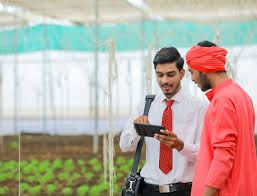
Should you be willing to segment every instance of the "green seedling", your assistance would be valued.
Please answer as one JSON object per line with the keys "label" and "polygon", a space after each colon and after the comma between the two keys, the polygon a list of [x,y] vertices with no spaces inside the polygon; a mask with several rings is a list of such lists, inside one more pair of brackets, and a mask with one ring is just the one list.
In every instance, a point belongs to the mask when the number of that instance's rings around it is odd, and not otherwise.
{"label": "green seedling", "polygon": [[71,188],[69,188],[67,187],[63,189],[62,192],[64,195],[72,195],[72,191],[73,192]]}
{"label": "green seedling", "polygon": [[69,159],[64,162],[64,166],[70,166],[74,164],[74,163],[73,159]]}
{"label": "green seedling", "polygon": [[48,171],[50,167],[50,163],[47,159],[47,161],[42,161],[40,164],[39,162],[39,166],[35,169],[37,169],[37,172],[42,173]]}
{"label": "green seedling", "polygon": [[25,168],[28,164],[28,162],[26,161],[21,161],[20,163],[20,167],[21,169]]}
{"label": "green seedling", "polygon": [[119,165],[120,166],[126,164],[127,163],[126,159],[122,157],[118,157],[117,159],[117,163],[116,161],[117,165]]}
{"label": "green seedling", "polygon": [[86,180],[89,181],[93,178],[94,174],[91,172],[87,172],[85,175]]}
{"label": "green seedling", "polygon": [[128,165],[123,165],[117,170],[122,172],[126,172],[130,171],[131,167]]}
{"label": "green seedling", "polygon": [[118,179],[123,178],[124,178],[124,174],[122,173],[117,173],[116,175]]}
{"label": "green seedling", "polygon": [[132,168],[134,160],[135,159],[129,159],[128,162],[128,167],[131,168]]}
{"label": "green seedling", "polygon": [[49,172],[45,173],[46,174],[42,176],[39,181],[41,184],[47,184],[45,183],[49,182],[55,178],[55,177],[52,171],[47,171]]}
{"label": "green seedling", "polygon": [[87,185],[84,185],[80,186],[77,190],[77,192],[78,196],[85,196],[89,191],[89,187]]}
{"label": "green seedling", "polygon": [[78,165],[80,165],[82,167],[86,166],[85,165],[85,161],[81,159],[77,161]]}
{"label": "green seedling", "polygon": [[67,171],[73,171],[75,169],[74,164],[74,163],[73,159],[69,159],[65,161],[64,164],[64,170]]}
{"label": "green seedling", "polygon": [[114,184],[113,189],[113,194],[115,195],[119,193],[121,191],[119,186],[116,184]]}
{"label": "green seedling", "polygon": [[29,189],[31,187],[26,183],[21,183],[20,186],[20,192],[23,193]]}
{"label": "green seedling", "polygon": [[23,169],[23,173],[26,175],[33,173],[36,169],[36,166],[31,164],[30,164]]}
{"label": "green seedling", "polygon": [[52,184],[48,184],[50,185],[47,185],[47,190],[46,191],[48,195],[52,195],[56,190],[56,185]]}
{"label": "green seedling", "polygon": [[92,196],[102,196],[103,195],[102,192],[104,191],[103,186],[98,186],[100,185],[96,186],[93,186],[90,190],[89,195]]}
{"label": "green seedling", "polygon": [[67,172],[62,172],[58,174],[58,178],[60,181],[67,180],[70,176],[71,175]]}
{"label": "green seedling", "polygon": [[33,183],[37,181],[36,177],[34,176],[28,176],[26,179],[28,182]]}
{"label": "green seedling", "polygon": [[97,158],[93,158],[89,161],[90,165],[92,165],[93,166],[97,164],[100,164],[98,159]]}
{"label": "green seedling", "polygon": [[102,169],[102,167],[100,163],[96,163],[98,164],[93,165],[93,171],[96,172],[100,172]]}
{"label": "green seedling", "polygon": [[5,195],[9,192],[9,188],[5,186],[3,187],[1,187],[0,190],[0,195]]}
{"label": "green seedling", "polygon": [[59,169],[62,169],[63,167],[63,161],[61,159],[57,159],[53,162],[52,167],[53,170]]}
{"label": "green seedling", "polygon": [[41,186],[39,185],[37,186],[36,186],[29,188],[28,192],[33,195],[40,195],[41,191]]}
{"label": "green seedling", "polygon": [[6,173],[0,173],[0,182],[5,182],[6,181],[8,176],[7,175]]}
{"label": "green seedling", "polygon": [[74,173],[71,177],[67,179],[70,185],[71,183],[72,185],[72,182],[78,179],[79,177],[80,179],[80,174],[78,173]]}
{"label": "green seedling", "polygon": [[82,173],[85,173],[86,171],[85,165],[85,161],[80,159],[80,160],[77,161],[78,164],[81,168]]}
{"label": "green seedling", "polygon": [[36,166],[38,165],[39,161],[37,159],[33,159],[30,164]]}

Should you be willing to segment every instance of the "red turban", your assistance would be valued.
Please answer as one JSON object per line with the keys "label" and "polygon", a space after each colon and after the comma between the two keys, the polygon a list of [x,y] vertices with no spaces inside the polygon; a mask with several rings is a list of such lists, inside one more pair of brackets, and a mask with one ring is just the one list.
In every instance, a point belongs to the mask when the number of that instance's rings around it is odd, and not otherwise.
{"label": "red turban", "polygon": [[209,47],[203,47],[196,45],[195,45],[187,52],[186,57],[186,61],[189,67],[196,70],[203,72],[208,73],[219,71],[224,71],[225,69],[227,50],[223,48],[217,46]]}

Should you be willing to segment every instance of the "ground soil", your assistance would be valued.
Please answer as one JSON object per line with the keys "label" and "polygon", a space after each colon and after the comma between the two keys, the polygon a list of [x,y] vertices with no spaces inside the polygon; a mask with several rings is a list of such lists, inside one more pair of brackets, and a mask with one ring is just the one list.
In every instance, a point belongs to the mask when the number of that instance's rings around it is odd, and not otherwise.
{"label": "ground soil", "polygon": [[[20,137],[20,160],[25,160],[29,161],[34,159],[43,160],[47,160],[64,159],[62,160],[72,159],[75,161],[81,159],[85,160],[86,163],[92,158],[98,158],[102,163],[103,159],[103,136],[99,136],[99,152],[96,154],[93,153],[93,137],[88,135],[72,136],[53,136],[38,134],[22,134]],[[19,160],[19,136],[3,136],[4,144],[2,150],[0,150],[0,160],[2,161]],[[115,151],[115,161],[119,157],[123,157],[129,159],[134,157],[134,152],[122,152],[119,147],[119,135],[114,137]],[[14,190],[18,190],[18,185],[17,181],[8,181],[1,185],[0,186],[7,186]],[[82,185],[86,182],[77,181],[74,186]],[[103,172],[99,172],[94,178],[99,179]],[[144,159],[145,155],[145,148],[143,148],[142,154],[141,158]],[[94,179],[87,185],[91,186],[95,185]],[[123,186],[124,180],[121,181],[123,182],[119,182],[120,186]],[[55,196],[63,194],[61,193],[55,193]],[[17,195],[13,193],[9,195],[11,196]],[[21,194],[24,196],[28,196],[28,194]],[[129,174],[129,171],[126,172]],[[125,176],[128,174],[124,174]]]}
{"label": "ground soil", "polygon": [[[103,138],[101,135],[99,138],[99,152],[96,154],[93,153],[93,137],[88,135],[72,136],[53,136],[37,134],[24,134],[20,136],[20,160],[31,160],[35,159],[42,160],[54,160],[58,158],[66,160],[71,158],[75,160],[81,159],[86,160],[96,157],[100,160],[104,159],[103,158]],[[19,137],[17,136],[3,136],[4,143],[1,147],[0,154],[0,160],[4,161],[14,160],[19,161],[19,149],[18,151]],[[114,137],[115,149],[115,159],[120,156],[127,158],[133,158],[134,152],[125,153],[120,151],[119,144],[119,135]],[[8,181],[3,185],[9,187],[14,190],[18,190],[18,183],[15,181]],[[143,150],[141,158],[144,159],[145,155],[145,148]],[[101,172],[94,178],[97,179],[103,173]],[[257,134],[255,137],[255,144],[257,147]],[[77,182],[77,186],[82,184],[85,182]],[[90,181],[90,186],[94,184],[94,181]],[[17,195],[13,193],[6,196],[12,196]],[[125,182],[123,181],[118,183],[122,185]],[[58,193],[54,195],[62,195],[62,193]],[[28,196],[28,194],[24,194],[24,196]]]}

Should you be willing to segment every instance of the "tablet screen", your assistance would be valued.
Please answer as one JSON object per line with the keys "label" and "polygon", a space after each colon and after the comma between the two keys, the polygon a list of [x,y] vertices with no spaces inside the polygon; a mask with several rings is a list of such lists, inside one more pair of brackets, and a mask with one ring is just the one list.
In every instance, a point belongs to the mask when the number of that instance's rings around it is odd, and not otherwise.
{"label": "tablet screen", "polygon": [[154,134],[156,134],[167,135],[165,134],[160,132],[161,128],[163,130],[165,130],[165,127],[163,126],[156,125],[146,124],[138,123],[134,123],[134,126],[136,130],[138,135],[143,136],[154,137]]}

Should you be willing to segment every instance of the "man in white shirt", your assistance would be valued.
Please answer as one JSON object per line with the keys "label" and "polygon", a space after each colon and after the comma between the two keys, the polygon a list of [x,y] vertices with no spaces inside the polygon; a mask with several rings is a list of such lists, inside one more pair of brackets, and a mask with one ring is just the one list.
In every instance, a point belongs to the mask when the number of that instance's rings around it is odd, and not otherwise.
{"label": "man in white shirt", "polygon": [[168,136],[158,135],[154,137],[145,137],[146,149],[146,162],[141,172],[141,176],[145,178],[142,191],[142,196],[157,196],[161,195],[172,196],[189,196],[191,191],[191,185],[194,169],[199,148],[201,131],[203,121],[206,110],[208,106],[207,102],[192,96],[183,91],[181,87],[181,82],[186,71],[183,69],[184,61],[177,49],[172,46],[167,48],[162,48],[156,55],[153,61],[157,80],[162,92],[156,96],[150,107],[148,117],[142,116],[145,102],[139,104],[137,110],[129,120],[120,137],[120,147],[123,152],[132,151],[136,148],[141,136],[136,133],[133,122],[165,126],[167,130],[161,130]]}

